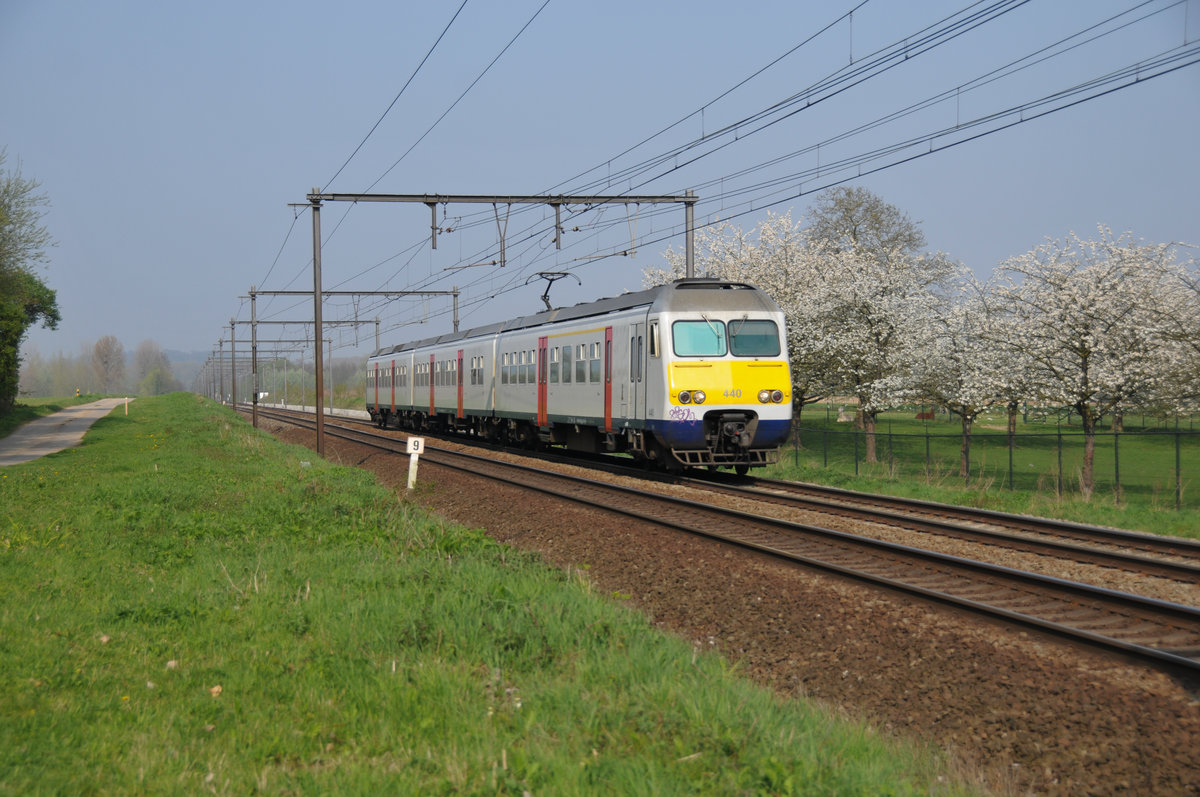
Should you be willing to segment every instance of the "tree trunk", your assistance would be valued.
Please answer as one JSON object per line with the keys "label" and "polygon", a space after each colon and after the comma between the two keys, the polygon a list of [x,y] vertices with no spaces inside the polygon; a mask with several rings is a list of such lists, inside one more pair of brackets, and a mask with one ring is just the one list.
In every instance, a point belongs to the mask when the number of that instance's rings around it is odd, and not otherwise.
{"label": "tree trunk", "polygon": [[1081,491],[1085,500],[1090,500],[1094,487],[1094,457],[1095,449],[1096,419],[1091,407],[1086,406],[1080,407],[1076,406],[1076,410],[1080,413],[1085,437],[1085,446],[1081,477]]}
{"label": "tree trunk", "polygon": [[863,412],[862,414],[865,437],[865,462],[874,463],[878,462],[876,446],[876,413]]}

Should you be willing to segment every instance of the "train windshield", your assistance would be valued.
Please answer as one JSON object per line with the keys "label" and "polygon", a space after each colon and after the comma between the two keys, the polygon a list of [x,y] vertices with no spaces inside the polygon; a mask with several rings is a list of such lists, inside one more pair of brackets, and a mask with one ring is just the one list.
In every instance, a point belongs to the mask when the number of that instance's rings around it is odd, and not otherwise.
{"label": "train windshield", "polygon": [[672,325],[673,350],[677,357],[722,357],[728,352],[741,357],[777,357],[780,353],[780,343],[777,323],[766,319],[752,320],[745,318],[725,322],[705,317],[701,320],[676,321]]}
{"label": "train windshield", "polygon": [[730,351],[736,356],[753,356],[774,357],[780,355],[780,345],[777,325],[774,321],[741,319],[729,322]]}
{"label": "train windshield", "polygon": [[707,357],[724,356],[727,350],[724,322],[706,319],[700,320],[675,321],[672,326],[672,334],[674,353],[678,356],[703,356]]}

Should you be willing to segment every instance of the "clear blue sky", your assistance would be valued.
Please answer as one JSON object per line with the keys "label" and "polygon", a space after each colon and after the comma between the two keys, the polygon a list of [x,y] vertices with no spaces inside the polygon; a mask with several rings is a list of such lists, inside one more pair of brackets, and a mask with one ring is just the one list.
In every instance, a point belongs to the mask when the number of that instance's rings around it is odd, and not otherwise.
{"label": "clear blue sky", "polygon": [[[1135,0],[1035,0],[806,108],[792,107],[757,134],[752,123],[630,179],[626,170],[784,101],[840,70],[865,69],[876,52],[966,8],[967,2],[765,0],[737,5],[706,0],[579,2],[469,0],[427,62],[356,155],[351,157],[460,7],[461,0],[421,3],[64,2],[60,0],[0,0],[0,147],[7,148],[7,168],[40,181],[53,206],[44,220],[57,243],[43,276],[57,292],[63,320],[58,331],[33,330],[28,339],[43,355],[77,354],[105,334],[117,335],[129,350],[148,338],[168,349],[211,352],[234,318],[249,320],[248,291],[312,290],[310,213],[290,208],[311,190],[419,194],[699,193],[698,222],[724,217],[751,228],[767,207],[801,216],[821,186],[859,173],[830,171],[831,164],[912,139],[912,148],[865,164],[863,171],[933,148],[932,154],[853,180],[918,220],[930,244],[987,276],[998,262],[1072,230],[1090,238],[1100,223],[1151,241],[1200,242],[1200,68],[1198,64],[945,150],[961,131],[928,142],[928,133],[1032,102],[1143,60],[1195,47],[1200,35],[1200,0],[1148,2],[1137,15],[1151,17],[998,81],[972,88],[977,77],[1130,8]],[[571,271],[553,287],[556,304],[567,304],[640,288],[643,268],[662,265],[666,246],[682,247],[683,209],[666,206],[570,213],[564,249],[554,250],[547,209],[513,206],[507,220],[505,267],[482,265],[498,258],[499,224],[490,205],[438,207],[450,231],[430,250],[426,206],[325,204],[324,288],[334,290],[461,290],[464,328],[541,309],[539,271]],[[449,300],[338,300],[326,304],[325,320],[381,319],[385,344],[449,330]],[[311,301],[261,297],[259,319],[311,319]],[[942,103],[838,142],[834,138],[941,92],[950,92]],[[340,356],[374,347],[374,327],[336,332]],[[298,327],[260,327],[260,339],[302,336]],[[722,94],[811,37],[810,41],[722,99]],[[680,124],[630,152],[626,151],[676,122]],[[635,256],[596,257],[631,247]]]}

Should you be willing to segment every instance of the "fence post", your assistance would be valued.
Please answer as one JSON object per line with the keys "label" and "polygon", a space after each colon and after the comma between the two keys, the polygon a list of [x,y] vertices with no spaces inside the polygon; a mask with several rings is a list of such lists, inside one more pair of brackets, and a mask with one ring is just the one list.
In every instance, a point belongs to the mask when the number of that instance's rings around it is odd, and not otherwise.
{"label": "fence post", "polygon": [[1175,436],[1175,456],[1176,496],[1175,507],[1177,511],[1181,510],[1182,481],[1181,478],[1181,434],[1179,428],[1179,422],[1177,417]]}
{"label": "fence post", "polygon": [[893,442],[892,427],[891,421],[889,419],[888,426],[888,456],[889,468],[894,472],[895,467]]}
{"label": "fence post", "polygon": [[1009,486],[1010,492],[1014,491],[1014,442],[1015,434],[1007,434],[1008,442],[1009,477]]}
{"label": "fence post", "polygon": [[927,484],[931,479],[931,455],[929,426],[927,421],[924,426],[925,436],[925,467]]}
{"label": "fence post", "polygon": [[828,439],[829,431],[827,428],[823,430],[823,461],[824,467],[828,468]]}
{"label": "fence post", "polygon": [[1121,487],[1119,457],[1119,430],[1114,426],[1112,430],[1113,434],[1114,452],[1114,465],[1115,495],[1117,506],[1121,505]]}
{"label": "fence post", "polygon": [[1061,420],[1060,418],[1057,428],[1057,462],[1058,466],[1057,485],[1057,493],[1060,498],[1063,496],[1063,476],[1062,453],[1062,441]]}
{"label": "fence post", "polygon": [[854,441],[854,465],[855,475],[859,476],[858,448],[858,434],[856,429],[852,433]]}

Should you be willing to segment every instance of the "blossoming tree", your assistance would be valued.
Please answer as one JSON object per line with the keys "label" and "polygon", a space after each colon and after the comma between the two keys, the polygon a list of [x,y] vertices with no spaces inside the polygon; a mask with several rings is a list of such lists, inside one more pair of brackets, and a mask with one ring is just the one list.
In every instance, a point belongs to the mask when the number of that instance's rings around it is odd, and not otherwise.
{"label": "blossoming tree", "polygon": [[980,414],[988,408],[1005,400],[1006,389],[1011,383],[1006,376],[1010,371],[1005,352],[993,342],[997,318],[988,312],[987,298],[983,287],[963,271],[961,287],[952,303],[932,320],[932,344],[916,358],[912,378],[913,387],[923,396],[959,416],[962,432],[960,476],[969,477],[972,427]]}
{"label": "blossoming tree", "polygon": [[1171,343],[1167,318],[1179,285],[1179,268],[1170,245],[1137,244],[1128,233],[1118,237],[1102,226],[1096,240],[1085,240],[1073,234],[1061,240],[1053,240],[1001,263],[992,292],[998,308],[1007,318],[1005,348],[1026,362],[1033,396],[1049,404],[1071,407],[1080,417],[1086,440],[1080,481],[1083,494],[1090,495],[1094,484],[1094,459],[1096,427],[1102,418],[1136,402],[1153,401],[1178,363],[1179,347]]}

